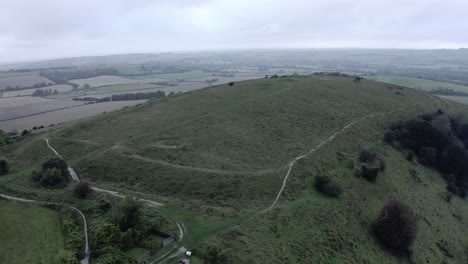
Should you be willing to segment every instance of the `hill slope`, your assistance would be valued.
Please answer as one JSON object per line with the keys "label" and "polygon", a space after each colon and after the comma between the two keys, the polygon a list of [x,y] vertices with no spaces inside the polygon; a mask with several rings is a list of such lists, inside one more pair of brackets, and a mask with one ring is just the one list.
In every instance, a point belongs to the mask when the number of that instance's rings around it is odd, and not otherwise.
{"label": "hill slope", "polygon": [[[139,106],[107,114],[22,140],[7,147],[6,154],[18,172],[7,179],[12,189],[27,185],[27,171],[37,166],[38,162],[52,155],[41,138],[49,138],[51,143],[74,168],[82,178],[98,186],[159,196],[169,206],[161,211],[187,223],[188,237],[184,238],[185,246],[203,251],[205,242],[233,250],[225,252],[233,262],[256,263],[260,260],[267,263],[389,263],[408,261],[382,250],[369,231],[371,223],[384,203],[391,197],[401,198],[417,212],[420,225],[419,235],[414,247],[415,262],[439,263],[445,261],[463,264],[468,244],[466,230],[467,202],[455,196],[449,204],[444,198],[446,184],[437,173],[414,162],[407,161],[399,151],[383,143],[382,136],[392,122],[439,109],[455,114],[467,110],[463,106],[421,93],[408,88],[364,80],[356,84],[352,78],[318,77],[296,77],[238,82],[232,86],[224,85],[155,100]],[[359,149],[371,146],[385,157],[387,170],[373,184],[354,176]],[[336,199],[327,198],[317,193],[312,187],[314,175],[329,175],[343,186],[344,194]],[[441,241],[448,241],[452,258],[447,257],[436,244]],[[284,181],[285,188],[277,204],[268,212],[260,213],[272,204]],[[289,162],[304,155],[291,169],[290,177],[285,180]],[[232,228],[241,222],[242,228]]]}

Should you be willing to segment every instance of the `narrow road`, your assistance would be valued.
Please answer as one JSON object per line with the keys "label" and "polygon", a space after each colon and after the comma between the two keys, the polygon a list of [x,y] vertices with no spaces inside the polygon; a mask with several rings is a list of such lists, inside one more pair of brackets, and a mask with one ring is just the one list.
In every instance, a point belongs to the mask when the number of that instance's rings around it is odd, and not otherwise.
{"label": "narrow road", "polygon": [[21,198],[10,196],[4,194],[0,194],[0,197],[9,200],[28,203],[38,203],[47,204],[60,205],[65,206],[73,210],[74,210],[80,214],[83,220],[84,225],[85,243],[85,254],[84,258],[79,262],[82,264],[88,264],[89,262],[89,258],[90,254],[89,247],[88,235],[86,218],[85,217],[83,213],[78,209],[72,206],[57,203],[35,200]]}

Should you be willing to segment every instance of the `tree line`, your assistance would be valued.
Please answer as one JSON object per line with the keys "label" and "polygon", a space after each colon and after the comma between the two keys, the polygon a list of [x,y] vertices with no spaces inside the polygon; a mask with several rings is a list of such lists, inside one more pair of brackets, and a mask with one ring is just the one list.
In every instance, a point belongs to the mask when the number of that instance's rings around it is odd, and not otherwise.
{"label": "tree line", "polygon": [[97,97],[89,97],[73,98],[73,100],[78,101],[101,102],[116,101],[137,100],[142,100],[156,98],[161,98],[166,96],[164,91],[155,91],[157,92],[137,93],[129,93],[112,95],[111,97],[95,98]]}
{"label": "tree line", "polygon": [[468,96],[468,93],[460,91],[455,91],[451,89],[447,88],[443,88],[439,87],[439,88],[429,91],[430,94],[439,95],[456,96]]}
{"label": "tree line", "polygon": [[119,71],[114,68],[97,68],[95,69],[84,69],[69,71],[61,70],[47,71],[43,71],[45,70],[40,71],[40,75],[47,78],[51,80],[57,84],[69,84],[69,80],[76,79],[82,79],[95,77],[103,75],[119,75]]}
{"label": "tree line", "polygon": [[50,82],[46,83],[47,82],[40,82],[42,83],[38,83],[31,85],[33,86],[17,86],[19,85],[12,87],[14,86],[8,86],[3,90],[8,91],[14,91],[25,90],[29,89],[40,88],[54,85],[54,84]]}
{"label": "tree line", "polygon": [[40,97],[49,96],[53,94],[55,95],[58,94],[58,90],[47,89],[41,90],[43,89],[38,89],[36,90],[35,90],[33,94],[32,95],[32,96],[36,96]]}
{"label": "tree line", "polygon": [[394,123],[389,131],[385,134],[385,141],[407,152],[407,159],[412,161],[415,156],[418,162],[423,165],[437,169],[444,177],[447,183],[447,190],[454,194],[465,197],[468,190],[468,119],[462,115],[452,116],[446,115],[440,110],[435,113],[422,115],[417,118],[411,120]]}

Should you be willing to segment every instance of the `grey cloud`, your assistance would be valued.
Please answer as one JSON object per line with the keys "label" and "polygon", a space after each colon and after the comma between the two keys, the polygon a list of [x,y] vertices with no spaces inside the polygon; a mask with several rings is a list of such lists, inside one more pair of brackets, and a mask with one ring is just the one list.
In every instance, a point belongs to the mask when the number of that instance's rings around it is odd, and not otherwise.
{"label": "grey cloud", "polygon": [[158,0],[99,0],[68,1],[52,0],[34,1],[18,0],[12,1],[0,0],[0,63],[21,60],[32,60],[72,56],[121,53],[244,48],[366,47],[431,48],[455,48],[468,46],[468,17],[464,14],[468,8],[468,2],[464,0],[404,0],[334,0],[322,1],[300,0],[281,1],[271,0]]}

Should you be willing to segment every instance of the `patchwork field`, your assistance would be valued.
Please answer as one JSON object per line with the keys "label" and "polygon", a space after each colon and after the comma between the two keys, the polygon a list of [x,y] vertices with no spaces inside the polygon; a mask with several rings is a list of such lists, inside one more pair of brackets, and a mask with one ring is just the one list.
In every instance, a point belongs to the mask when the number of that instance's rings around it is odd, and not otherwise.
{"label": "patchwork field", "polygon": [[468,93],[468,86],[459,85],[451,83],[444,82],[440,82],[424,79],[406,77],[388,76],[368,76],[365,78],[381,82],[389,83],[409,87],[414,88],[421,89],[425,91],[429,91],[440,88],[445,88],[463,92]]}
{"label": "patchwork field", "polygon": [[43,89],[41,90],[47,89],[51,89],[52,91],[56,90],[60,93],[64,93],[69,92],[72,90],[72,86],[68,85],[53,85],[51,86],[50,86],[39,88],[30,89],[14,91],[9,91],[3,92],[1,97],[6,97],[25,96],[29,96],[33,94],[37,89]]}
{"label": "patchwork field", "polygon": [[[145,100],[129,101],[120,101],[101,103],[97,104],[83,105],[83,102],[77,102],[69,100],[51,100],[55,105],[55,102],[76,105],[74,107],[53,111],[53,109],[49,108],[49,112],[45,113],[37,114],[7,121],[0,121],[0,130],[9,131],[16,129],[20,131],[24,129],[30,129],[35,126],[44,126],[46,127],[52,124],[57,124],[72,121],[74,121],[89,117],[103,114],[105,112],[109,112],[121,109],[127,106],[132,106],[143,103]],[[17,111],[18,114],[31,113],[40,113],[38,112],[31,112],[31,110],[23,112],[16,109],[12,111],[8,115],[1,115],[4,113],[0,111],[0,116],[10,116],[12,112]],[[47,104],[41,103],[38,107],[38,109],[46,109],[47,106],[50,107],[51,103]]]}
{"label": "patchwork field", "polygon": [[0,90],[5,88],[9,86],[14,87],[18,86],[21,87],[25,87],[34,85],[34,84],[43,82],[47,83],[51,83],[53,82],[44,77],[35,75],[25,75],[23,76],[18,76],[4,77],[0,78]]}
{"label": "patchwork field", "polygon": [[[78,102],[69,100],[55,100],[38,97],[25,96],[21,97],[1,98],[0,101],[0,120],[4,120],[21,117],[54,110],[69,107],[75,106],[83,104],[82,102]],[[0,123],[0,127],[2,127],[3,123]]]}
{"label": "patchwork field", "polygon": [[153,75],[157,78],[159,78],[167,80],[173,80],[182,79],[186,80],[187,79],[191,79],[209,76],[212,74],[199,70],[194,70],[190,71],[181,73],[175,73],[159,74]]}
{"label": "patchwork field", "polygon": [[54,211],[33,205],[15,202],[0,200],[0,263],[19,264],[27,263],[36,264],[47,264],[56,263],[54,259],[59,250],[64,249],[64,241],[60,225],[58,213]]}
{"label": "patchwork field", "polygon": [[99,76],[97,77],[85,79],[78,79],[72,80],[69,82],[75,83],[81,86],[85,85],[83,84],[88,84],[92,87],[109,86],[113,85],[130,84],[138,84],[143,83],[160,82],[165,80],[157,78],[135,79],[130,79],[118,76]]}

